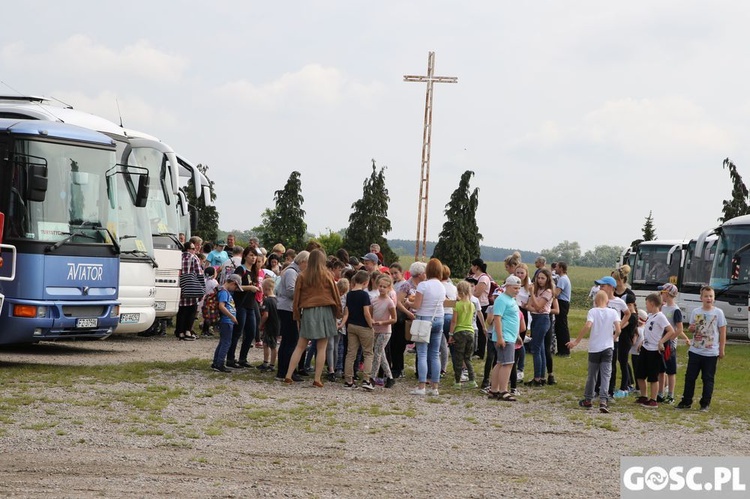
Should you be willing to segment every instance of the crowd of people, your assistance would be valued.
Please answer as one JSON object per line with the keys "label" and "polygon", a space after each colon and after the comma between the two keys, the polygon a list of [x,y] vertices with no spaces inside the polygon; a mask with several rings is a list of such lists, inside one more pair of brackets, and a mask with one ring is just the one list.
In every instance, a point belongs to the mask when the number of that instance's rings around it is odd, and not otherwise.
{"label": "crowd of people", "polygon": [[[412,264],[406,272],[397,262],[386,266],[377,243],[362,257],[352,257],[343,248],[328,256],[315,241],[299,254],[278,244],[268,253],[254,237],[244,249],[236,245],[233,234],[224,241],[206,244],[195,236],[184,243],[182,273],[194,273],[206,280],[204,296],[182,296],[174,335],[187,342],[197,338],[194,325],[200,303],[202,336],[220,335],[210,368],[221,373],[248,367],[275,373],[278,380],[288,384],[300,383],[311,375],[314,388],[342,379],[344,388],[371,391],[377,386],[389,388],[405,376],[404,353],[414,352],[417,383],[411,394],[437,396],[452,359],[453,388],[479,388],[492,399],[516,402],[529,353],[534,371],[525,384],[534,388],[557,384],[553,371],[554,357],[566,358],[588,333],[588,373],[581,407],[589,409],[598,396],[600,412],[609,412],[609,401],[636,393],[636,402],[648,407],[674,402],[677,341],[680,337],[690,345],[684,392],[678,408],[690,408],[698,372],[702,374],[703,392],[699,405],[706,410],[710,404],[717,359],[724,356],[726,322],[721,311],[712,306],[714,292],[708,286],[700,292],[704,307],[691,313],[689,330],[695,333],[691,341],[683,331],[681,310],[676,305],[677,288],[668,282],[646,299],[646,310],[637,310],[635,296],[627,285],[629,266],[623,265],[597,281],[589,296],[594,303],[577,338],[571,340],[568,323],[572,289],[566,262],[555,262],[548,267],[544,256],[536,258],[533,275],[517,251],[503,261],[508,276],[500,286],[494,282],[481,258],[474,259],[466,277],[454,284],[450,269],[436,258]],[[264,348],[263,363],[253,367],[247,360],[250,348]],[[471,360],[484,359],[483,378],[479,384]],[[617,366],[622,374],[618,389]]]}

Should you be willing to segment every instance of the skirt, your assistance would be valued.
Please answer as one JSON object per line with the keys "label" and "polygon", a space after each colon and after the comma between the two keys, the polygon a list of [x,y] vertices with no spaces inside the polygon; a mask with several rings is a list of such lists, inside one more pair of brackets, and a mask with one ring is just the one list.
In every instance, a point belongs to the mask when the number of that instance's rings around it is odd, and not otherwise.
{"label": "skirt", "polygon": [[315,307],[303,309],[301,313],[300,328],[299,333],[301,337],[311,340],[316,339],[331,338],[337,336],[337,326],[332,307],[327,306]]}

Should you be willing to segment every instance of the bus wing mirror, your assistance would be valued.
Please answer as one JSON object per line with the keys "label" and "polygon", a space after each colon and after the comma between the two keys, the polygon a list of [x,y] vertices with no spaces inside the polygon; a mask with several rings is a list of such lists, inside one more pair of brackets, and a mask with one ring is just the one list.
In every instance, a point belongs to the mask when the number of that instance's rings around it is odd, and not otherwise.
{"label": "bus wing mirror", "polygon": [[40,202],[45,200],[48,185],[47,170],[46,166],[33,164],[29,166],[29,171],[26,198],[30,201]]}
{"label": "bus wing mirror", "polygon": [[141,208],[145,207],[147,204],[148,197],[150,185],[150,179],[149,175],[140,175],[139,178],[136,194],[134,202],[135,206]]}
{"label": "bus wing mirror", "polygon": [[194,207],[190,206],[189,211],[190,222],[191,232],[193,232],[197,231],[198,225],[199,215],[198,211]]}

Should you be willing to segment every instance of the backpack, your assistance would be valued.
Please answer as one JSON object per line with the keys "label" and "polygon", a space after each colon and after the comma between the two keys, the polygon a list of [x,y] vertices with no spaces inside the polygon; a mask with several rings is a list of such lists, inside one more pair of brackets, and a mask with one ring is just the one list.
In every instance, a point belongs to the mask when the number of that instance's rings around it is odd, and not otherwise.
{"label": "backpack", "polygon": [[482,275],[487,275],[490,280],[490,282],[488,294],[488,300],[490,305],[494,305],[495,300],[496,296],[495,293],[498,289],[499,287],[498,285],[490,275],[486,273]]}
{"label": "backpack", "polygon": [[218,278],[217,279],[220,286],[223,286],[228,276],[234,273],[237,267],[234,263],[234,261],[230,259],[229,261],[229,265],[223,266],[218,274]]}

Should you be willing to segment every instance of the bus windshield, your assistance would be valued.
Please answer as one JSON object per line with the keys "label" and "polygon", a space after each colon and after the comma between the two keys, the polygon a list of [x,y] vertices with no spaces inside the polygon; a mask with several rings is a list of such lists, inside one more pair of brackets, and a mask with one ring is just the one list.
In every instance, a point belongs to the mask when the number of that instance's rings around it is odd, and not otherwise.
{"label": "bus windshield", "polygon": [[679,250],[673,251],[671,263],[667,264],[668,255],[673,246],[672,244],[654,245],[647,245],[641,244],[638,248],[636,254],[633,282],[637,282],[649,284],[662,284],[670,282],[676,284],[680,268],[680,260],[681,254]]}
{"label": "bus windshield", "polygon": [[[133,182],[132,179],[128,179],[122,175],[115,175],[117,186],[117,196],[120,201],[118,208],[117,238],[120,243],[122,253],[136,253],[141,252],[153,257],[153,241],[151,235],[149,222],[147,213],[145,209],[136,207],[131,199],[129,186],[127,185],[128,181]],[[139,182],[136,178],[135,182]]]}
{"label": "bus windshield", "polygon": [[712,287],[720,290],[731,288],[731,291],[747,294],[750,290],[749,280],[750,276],[750,226],[742,225],[731,225],[722,227],[714,259],[710,283]]}
{"label": "bus windshield", "polygon": [[[112,243],[106,231],[116,231],[116,214],[111,208],[111,203],[117,206],[117,194],[105,173],[115,162],[115,151],[33,140],[16,140],[15,145],[15,159],[11,164],[11,190],[15,198],[12,203],[15,214],[11,228],[13,236],[40,241],[86,243]],[[25,198],[24,182],[28,174],[28,163],[41,163],[47,164],[47,188],[44,201],[33,201]]]}
{"label": "bus windshield", "polygon": [[165,154],[155,149],[147,147],[135,147],[130,154],[136,158],[128,157],[128,163],[147,168],[151,179],[147,204],[147,210],[153,236],[168,234],[176,236],[180,232],[179,227],[178,215],[175,201],[176,197],[172,191],[173,180],[171,174],[174,166],[170,168],[169,160]]}

